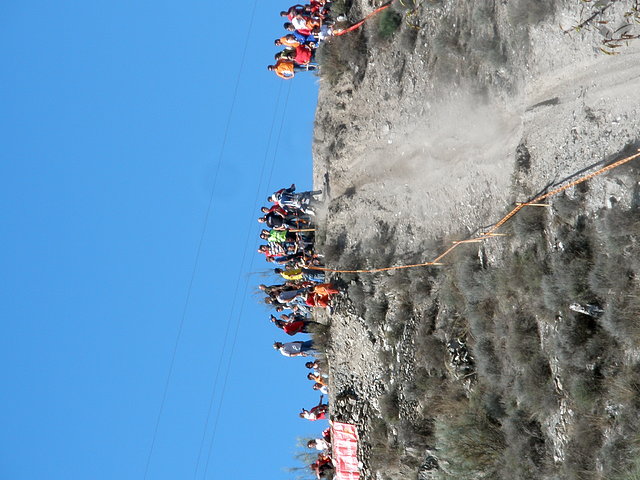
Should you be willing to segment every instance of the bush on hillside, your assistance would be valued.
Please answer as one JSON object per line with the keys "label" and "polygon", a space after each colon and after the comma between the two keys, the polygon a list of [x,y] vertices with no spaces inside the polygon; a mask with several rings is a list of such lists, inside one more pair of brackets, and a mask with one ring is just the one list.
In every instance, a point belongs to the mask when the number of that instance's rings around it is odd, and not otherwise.
{"label": "bush on hillside", "polygon": [[378,21],[378,37],[385,40],[391,38],[396,32],[399,29],[402,22],[402,15],[390,7],[379,14]]}

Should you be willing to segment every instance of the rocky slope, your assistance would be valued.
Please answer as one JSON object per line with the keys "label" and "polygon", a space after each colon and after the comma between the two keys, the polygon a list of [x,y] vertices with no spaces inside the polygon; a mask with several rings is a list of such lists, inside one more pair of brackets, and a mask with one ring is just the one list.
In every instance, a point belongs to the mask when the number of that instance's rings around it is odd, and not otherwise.
{"label": "rocky slope", "polygon": [[[552,208],[525,215],[509,231],[512,237],[475,244],[443,266],[376,274],[343,274],[333,276],[349,290],[331,314],[329,352],[333,416],[359,424],[363,438],[362,456],[365,478],[558,478],[599,478],[615,469],[607,459],[628,451],[635,425],[619,426],[625,407],[611,385],[599,384],[595,401],[584,401],[574,379],[608,377],[630,382],[638,359],[636,343],[616,335],[615,318],[593,319],[568,309],[573,301],[611,307],[615,293],[593,280],[580,291],[577,278],[559,278],[586,255],[569,252],[589,252],[582,274],[594,279],[613,274],[596,256],[627,263],[637,250],[636,210],[639,203],[637,170],[632,167],[594,179],[584,187],[552,201]],[[578,175],[584,170],[637,150],[640,134],[640,40],[618,48],[616,56],[602,53],[603,42],[624,22],[633,2],[611,2],[492,0],[480,2],[445,0],[396,7],[401,26],[390,38],[381,38],[381,19],[369,22],[362,32],[334,39],[325,47],[314,146],[314,184],[328,193],[318,238],[330,266],[341,269],[382,267],[430,260],[453,239],[460,239],[496,221],[511,205]],[[473,466],[461,471],[446,435],[464,411],[474,411],[474,427],[494,452],[478,451]],[[567,325],[577,323],[589,342],[608,340],[580,361],[572,361],[571,348],[583,348],[585,343],[567,343]],[[577,442],[586,425],[576,421],[576,412],[598,418],[599,437],[587,446]],[[354,20],[374,8],[376,1],[355,0],[352,5],[333,2]],[[631,261],[621,296],[638,294],[635,264]],[[605,11],[579,31],[571,29],[605,6]],[[624,243],[625,252],[617,257],[606,246]],[[516,442],[527,455],[512,451]],[[512,289],[506,278],[524,287]],[[616,224],[627,228],[617,236]],[[504,472],[510,460],[517,466]],[[565,291],[557,284],[576,286]],[[529,358],[517,353],[528,348]],[[532,399],[532,391],[544,392]]]}

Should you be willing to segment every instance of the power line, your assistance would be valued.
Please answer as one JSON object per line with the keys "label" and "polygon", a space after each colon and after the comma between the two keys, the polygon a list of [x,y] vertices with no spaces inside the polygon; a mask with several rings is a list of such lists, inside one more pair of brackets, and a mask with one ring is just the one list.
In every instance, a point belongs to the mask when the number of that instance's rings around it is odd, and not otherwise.
{"label": "power line", "polygon": [[[223,340],[223,347],[220,353],[207,413],[206,419],[195,468],[194,473],[194,480],[197,478],[203,448],[205,441],[217,389],[222,365],[224,360],[231,325],[235,310],[240,281],[240,277],[245,261],[247,250],[247,245],[245,244],[241,265],[232,299],[232,305]],[[278,92],[273,110],[273,117],[270,129],[261,172],[257,191],[261,187],[264,174],[265,166],[267,161],[277,117],[278,109],[282,92],[282,82],[279,82],[279,87]],[[249,225],[248,236],[251,230]]]}
{"label": "power line", "polygon": [[[244,286],[243,301],[242,301],[235,329],[222,387],[221,394],[213,426],[212,434],[209,444],[203,479],[206,479],[212,451],[217,431],[218,423],[222,409],[228,379],[238,334],[244,310],[245,301],[248,291],[249,277],[247,277]],[[279,148],[281,136],[287,111],[288,102],[291,88],[289,83],[284,105],[282,117],[279,128],[271,166],[269,180],[273,172],[273,168]],[[245,241],[245,254],[248,250],[251,235],[251,230],[249,227]],[[260,189],[258,187],[254,201],[254,209],[259,203]],[[261,182],[263,177],[264,169],[266,162],[264,162],[261,174]],[[253,266],[254,257],[251,261],[249,268],[251,270]],[[252,215],[250,222],[254,221]],[[243,266],[245,257],[243,255]]]}
{"label": "power line", "polygon": [[203,243],[207,228],[221,165],[228,137],[231,121],[237,100],[239,85],[247,53],[250,35],[254,22],[257,0],[254,0],[244,46],[233,92],[231,105],[226,123],[222,142],[220,148],[210,196],[196,252],[196,255],[189,283],[176,338],[171,356],[170,365],[165,382],[159,411],[156,419],[150,447],[145,466],[143,479],[146,480],[148,476],[149,468],[157,437],[160,421],[165,407],[168,390],[175,363],[175,359],[182,334],[197,268],[201,254]]}

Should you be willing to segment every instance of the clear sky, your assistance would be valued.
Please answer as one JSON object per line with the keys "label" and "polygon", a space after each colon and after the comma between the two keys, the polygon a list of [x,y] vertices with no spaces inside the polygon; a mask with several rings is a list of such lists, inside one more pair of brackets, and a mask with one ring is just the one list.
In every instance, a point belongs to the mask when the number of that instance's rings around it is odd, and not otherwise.
{"label": "clear sky", "polygon": [[[279,356],[270,345],[285,336],[268,322],[269,311],[259,304],[254,285],[268,281],[266,264],[257,255],[258,208],[269,192],[294,182],[302,189],[311,187],[311,142],[318,81],[311,73],[285,83],[266,70],[274,55],[273,39],[282,33],[279,13],[288,3],[274,0],[202,1],[67,1],[21,0],[0,6],[0,110],[0,194],[2,235],[0,296],[2,387],[0,398],[0,478],[14,480],[143,479],[148,459],[148,479],[280,479],[294,476],[282,469],[293,465],[296,437],[317,434],[325,427],[296,418],[300,408],[313,405],[318,398],[305,376],[304,360]],[[151,445],[176,342],[181,332],[152,454]],[[213,201],[199,257],[197,252],[212,191]],[[207,414],[212,397],[214,406],[205,432]],[[229,123],[224,152],[219,155]],[[241,66],[246,38],[249,46]]]}

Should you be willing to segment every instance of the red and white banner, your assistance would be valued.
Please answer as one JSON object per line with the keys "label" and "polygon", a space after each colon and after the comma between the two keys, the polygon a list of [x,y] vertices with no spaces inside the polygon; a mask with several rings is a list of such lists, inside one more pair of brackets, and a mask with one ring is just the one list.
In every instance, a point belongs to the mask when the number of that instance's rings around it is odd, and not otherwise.
{"label": "red and white banner", "polygon": [[337,422],[332,422],[332,449],[333,451],[332,458],[335,469],[334,480],[358,480],[360,476],[357,454],[358,440],[358,434],[356,425]]}

